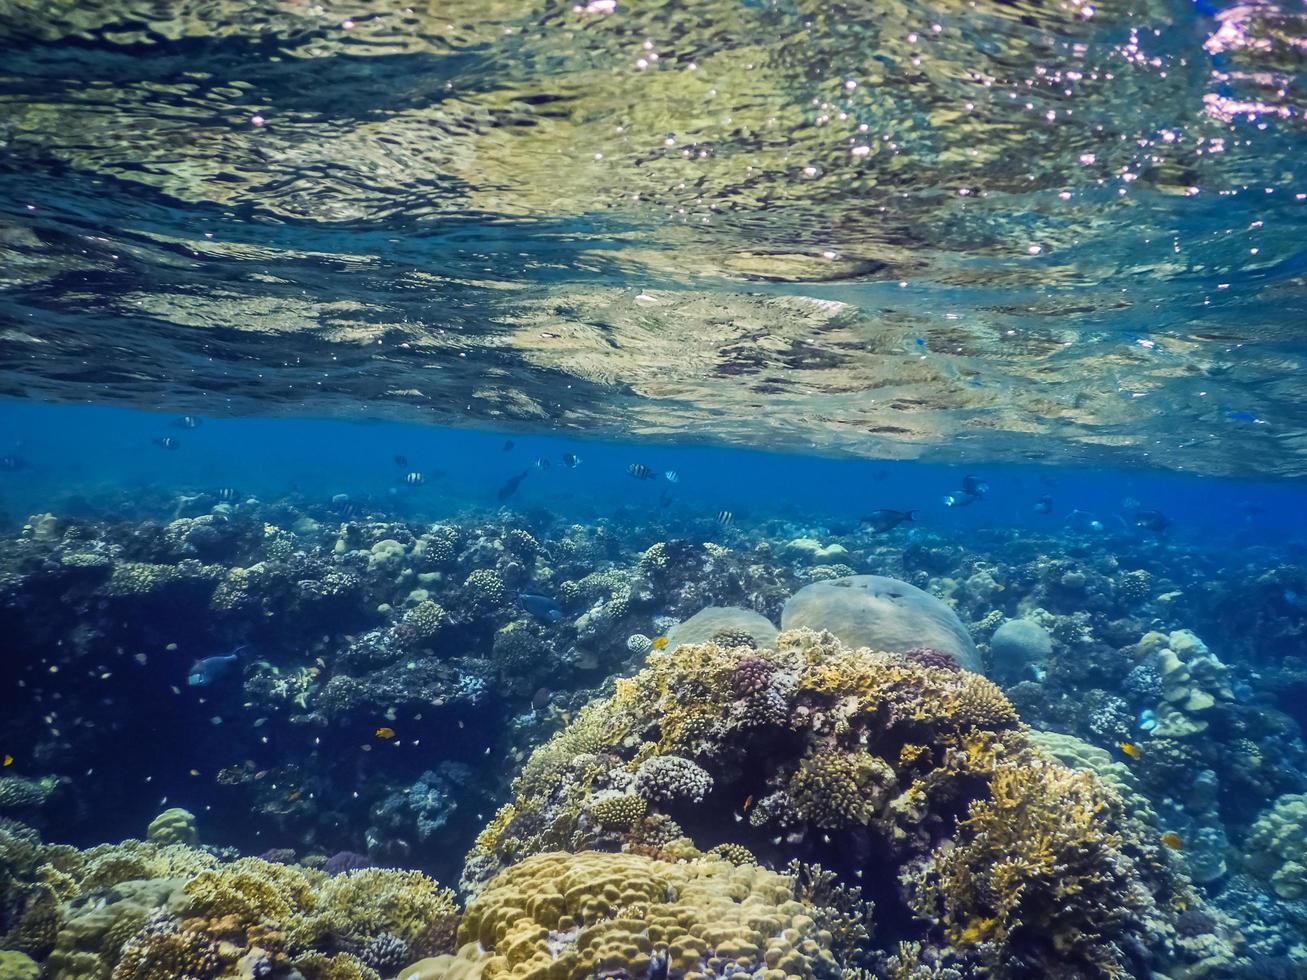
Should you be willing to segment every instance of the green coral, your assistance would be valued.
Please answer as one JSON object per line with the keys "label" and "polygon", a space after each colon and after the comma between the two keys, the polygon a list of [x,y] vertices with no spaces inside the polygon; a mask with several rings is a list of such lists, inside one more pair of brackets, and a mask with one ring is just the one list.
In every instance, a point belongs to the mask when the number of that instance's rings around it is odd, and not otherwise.
{"label": "green coral", "polygon": [[25,954],[17,951],[0,951],[0,980],[37,980],[40,970],[37,964]]}
{"label": "green coral", "polygon": [[161,812],[147,827],[147,841],[159,844],[178,844],[195,845],[198,841],[195,816],[184,808],[174,807]]}

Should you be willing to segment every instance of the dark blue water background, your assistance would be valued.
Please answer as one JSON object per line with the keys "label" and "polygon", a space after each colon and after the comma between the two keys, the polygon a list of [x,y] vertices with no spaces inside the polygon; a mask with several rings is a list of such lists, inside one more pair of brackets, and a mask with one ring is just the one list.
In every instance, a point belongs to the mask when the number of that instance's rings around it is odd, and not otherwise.
{"label": "dark blue water background", "polygon": [[[919,523],[946,532],[997,526],[1084,530],[1091,518],[1102,522],[1104,535],[1152,536],[1134,526],[1135,507],[1160,509],[1172,520],[1171,539],[1232,549],[1307,538],[1303,516],[1307,485],[1296,481],[1265,482],[1193,476],[1160,471],[976,464],[965,469],[912,462],[840,459],[705,447],[580,441],[531,435],[411,425],[294,418],[203,418],[198,429],[177,428],[176,416],[107,408],[0,402],[0,455],[17,454],[26,464],[22,471],[0,474],[0,508],[13,519],[51,509],[69,515],[88,502],[134,489],[188,493],[226,489],[267,499],[290,492],[323,504],[339,493],[415,519],[441,519],[466,508],[498,508],[496,492],[513,474],[529,471],[518,492],[504,505],[519,510],[539,508],[582,522],[635,509],[649,513],[664,509],[669,519],[711,522],[719,511],[728,510],[736,523],[783,516],[799,530],[849,530],[860,516],[878,508],[916,509]],[[942,499],[970,472],[992,486],[986,499],[964,508],[947,508]],[[642,463],[660,475],[657,481],[639,481],[626,472],[631,463]],[[425,484],[414,490],[401,482],[409,470],[424,473]],[[1053,499],[1051,515],[1036,514],[1034,504],[1045,494]],[[153,441],[171,435],[180,445],[175,451],[162,448]],[[565,452],[583,459],[574,470],[562,465]],[[680,480],[672,486],[660,474],[674,469]],[[534,466],[541,457],[552,463],[546,471]],[[396,454],[407,457],[408,468],[395,464]]]}

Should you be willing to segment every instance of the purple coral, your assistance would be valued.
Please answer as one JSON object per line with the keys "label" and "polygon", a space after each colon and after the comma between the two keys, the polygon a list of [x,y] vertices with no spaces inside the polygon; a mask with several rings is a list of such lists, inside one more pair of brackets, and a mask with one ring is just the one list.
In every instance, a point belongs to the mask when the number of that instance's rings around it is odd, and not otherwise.
{"label": "purple coral", "polygon": [[742,695],[751,695],[764,690],[769,684],[776,668],[771,662],[760,656],[753,655],[742,658],[737,664],[733,673],[732,681],[735,691]]}
{"label": "purple coral", "polygon": [[367,856],[349,851],[340,851],[328,858],[323,866],[323,870],[328,874],[333,876],[354,871],[373,867],[373,863]]}
{"label": "purple coral", "polygon": [[959,673],[962,669],[961,664],[953,654],[939,649],[926,647],[917,647],[905,651],[903,656],[917,666],[943,669]]}

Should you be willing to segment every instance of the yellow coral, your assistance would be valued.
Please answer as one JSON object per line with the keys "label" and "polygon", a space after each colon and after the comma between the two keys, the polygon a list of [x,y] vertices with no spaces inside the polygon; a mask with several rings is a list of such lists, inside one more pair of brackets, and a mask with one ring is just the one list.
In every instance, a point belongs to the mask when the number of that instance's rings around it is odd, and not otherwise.
{"label": "yellow coral", "polygon": [[574,980],[599,975],[640,976],[665,957],[669,974],[710,977],[738,971],[769,977],[810,977],[839,970],[829,949],[829,941],[795,897],[791,878],[752,866],[735,867],[721,860],[672,865],[634,855],[587,852],[575,855],[549,853],[530,858],[495,877],[469,906],[459,935],[464,944],[451,963],[479,964],[484,980]]}
{"label": "yellow coral", "polygon": [[216,946],[209,938],[194,930],[151,930],[140,933],[125,945],[113,970],[110,980],[205,980],[217,976],[223,965]]}
{"label": "yellow coral", "polygon": [[336,935],[363,937],[389,933],[408,942],[419,936],[430,923],[456,915],[457,909],[453,892],[439,887],[434,880],[419,872],[388,869],[362,869],[332,877],[323,884],[317,896],[318,913],[290,931],[293,937],[302,932],[319,930],[325,925]]}
{"label": "yellow coral", "polygon": [[294,959],[294,966],[306,980],[380,980],[380,975],[356,957],[346,953],[340,953],[330,957],[319,952],[311,952]]}
{"label": "yellow coral", "polygon": [[798,816],[818,827],[832,829],[859,824],[865,826],[879,807],[884,803],[895,784],[895,773],[886,763],[863,750],[845,754],[832,751],[815,751],[806,756],[790,781],[788,791]]}
{"label": "yellow coral", "polygon": [[626,794],[594,800],[590,805],[590,813],[598,823],[605,827],[627,830],[646,813],[648,805],[646,800],[638,796]]}
{"label": "yellow coral", "polygon": [[315,899],[310,882],[301,869],[267,862],[257,858],[242,858],[230,864],[202,872],[184,887],[191,913],[211,917],[234,915],[243,923],[284,922],[315,905]]}
{"label": "yellow coral", "polygon": [[938,850],[924,871],[908,876],[909,893],[917,914],[941,921],[954,944],[979,948],[998,976],[1003,976],[1011,938],[1019,931],[1024,945],[1044,946],[1048,961],[1084,967],[1088,974],[1122,972],[1126,954],[1113,941],[1126,930],[1128,921],[1155,910],[1150,895],[1130,886],[1131,864],[1121,834],[1113,829],[1119,818],[1119,798],[1104,789],[1092,774],[1034,760],[1000,764],[990,782],[991,798],[973,803],[955,848]]}

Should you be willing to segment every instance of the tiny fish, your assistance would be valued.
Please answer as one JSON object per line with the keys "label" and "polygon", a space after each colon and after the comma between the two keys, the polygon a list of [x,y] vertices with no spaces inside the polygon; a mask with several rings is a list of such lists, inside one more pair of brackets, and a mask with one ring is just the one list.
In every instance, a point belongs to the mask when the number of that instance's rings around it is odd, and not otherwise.
{"label": "tiny fish", "polygon": [[1137,760],[1143,757],[1143,751],[1139,746],[1134,743],[1128,742],[1123,742],[1118,744],[1122,752],[1131,758]]}
{"label": "tiny fish", "polygon": [[3,758],[3,767],[9,767],[13,764],[14,760],[12,755],[6,754]]}
{"label": "tiny fish", "polygon": [[658,475],[647,466],[641,463],[632,463],[627,468],[628,474],[640,480],[656,480]]}
{"label": "tiny fish", "polygon": [[534,461],[534,466],[542,472],[551,468],[551,464],[548,458],[541,456]]}
{"label": "tiny fish", "polygon": [[397,454],[392,457],[394,462],[399,468],[407,469],[409,465],[409,460],[405,455]]}
{"label": "tiny fish", "polygon": [[572,469],[576,468],[583,460],[577,455],[573,453],[563,454],[562,461],[567,468]]}
{"label": "tiny fish", "polygon": [[514,447],[514,443],[513,440],[506,440],[502,446],[502,451],[507,452],[512,451]]}
{"label": "tiny fish", "polygon": [[192,430],[198,428],[201,424],[201,419],[197,417],[187,415],[175,419],[173,423],[175,427]]}
{"label": "tiny fish", "polygon": [[375,732],[375,736],[384,740],[389,740],[396,737],[396,731],[392,728],[384,726],[376,728]]}
{"label": "tiny fish", "polygon": [[170,436],[165,436],[156,438],[152,441],[157,445],[168,450],[175,450],[180,448],[180,443],[174,438]]}
{"label": "tiny fish", "polygon": [[881,509],[861,518],[861,523],[865,524],[873,531],[880,533],[886,532],[893,529],[902,523],[914,521],[915,510],[901,511],[889,509]]}
{"label": "tiny fish", "polygon": [[413,471],[406,474],[403,479],[406,484],[412,486],[421,486],[425,481],[423,474],[417,471]]}
{"label": "tiny fish", "polygon": [[733,512],[724,510],[718,512],[714,518],[715,522],[720,526],[724,528],[729,526],[733,520]]}
{"label": "tiny fish", "polygon": [[1182,837],[1177,833],[1173,831],[1169,831],[1162,834],[1160,839],[1163,844],[1169,848],[1178,851],[1183,850],[1184,844]]}
{"label": "tiny fish", "polygon": [[16,472],[26,467],[26,461],[21,457],[13,455],[7,455],[0,458],[0,471],[9,472]]}
{"label": "tiny fish", "polygon": [[669,643],[669,639],[665,634],[656,638],[652,642],[652,648],[656,650],[661,650],[667,647]]}
{"label": "tiny fish", "polygon": [[679,482],[679,474],[674,470],[669,470],[664,472],[664,478],[670,483],[674,484]]}
{"label": "tiny fish", "polygon": [[237,491],[233,488],[229,487],[225,487],[217,490],[217,497],[222,501],[229,502],[237,498]]}
{"label": "tiny fish", "polygon": [[501,487],[497,493],[497,498],[500,502],[504,502],[516,493],[521,483],[529,475],[529,470],[524,470],[523,472],[511,478]]}
{"label": "tiny fish", "polygon": [[1046,495],[1040,497],[1033,507],[1035,513],[1043,515],[1051,514],[1053,507],[1053,500],[1051,496]]}

